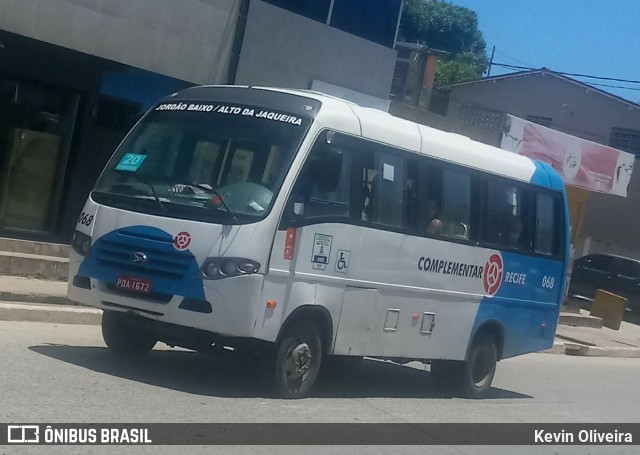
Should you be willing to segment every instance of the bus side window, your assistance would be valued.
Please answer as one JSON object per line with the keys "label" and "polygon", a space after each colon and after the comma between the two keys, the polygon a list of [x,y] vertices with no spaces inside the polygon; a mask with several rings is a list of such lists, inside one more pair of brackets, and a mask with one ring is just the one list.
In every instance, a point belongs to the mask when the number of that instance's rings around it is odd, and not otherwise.
{"label": "bus side window", "polygon": [[536,216],[535,239],[535,252],[542,254],[552,255],[556,252],[554,246],[557,240],[554,239],[556,222],[555,221],[554,198],[547,194],[538,193],[536,196]]}
{"label": "bus side window", "polygon": [[302,169],[294,186],[290,200],[290,207],[295,203],[302,203],[304,208],[303,218],[332,217],[348,217],[350,213],[351,183],[351,151],[339,140],[338,135],[332,136],[331,145],[327,143],[326,134],[322,134],[314,145]]}
{"label": "bus side window", "polygon": [[[440,179],[433,179],[442,181],[439,187],[432,191],[429,195],[436,205],[436,210],[440,211],[440,218],[441,224],[439,234],[445,237],[464,240],[469,240],[470,231],[471,209],[471,175],[464,172],[445,168],[441,170],[436,168],[435,172],[441,171]],[[437,201],[441,201],[439,207]]]}
{"label": "bus side window", "polygon": [[484,223],[484,241],[502,247],[523,250],[528,250],[528,225],[527,192],[520,188],[502,182],[489,180],[487,184],[486,215]]}
{"label": "bus side window", "polygon": [[364,150],[362,176],[363,197],[362,206],[362,220],[380,225],[413,229],[416,223],[417,211],[417,180],[418,167],[417,160],[406,156],[402,151],[389,149],[378,145],[373,145]]}

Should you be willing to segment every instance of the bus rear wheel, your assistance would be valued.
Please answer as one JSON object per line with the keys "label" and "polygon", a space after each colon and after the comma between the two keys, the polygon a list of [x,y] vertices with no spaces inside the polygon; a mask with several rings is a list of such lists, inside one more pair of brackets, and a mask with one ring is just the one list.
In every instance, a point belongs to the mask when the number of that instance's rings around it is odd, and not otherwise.
{"label": "bus rear wheel", "polygon": [[301,398],[307,396],[317,378],[322,358],[322,338],[317,325],[310,321],[306,320],[295,323],[286,328],[278,343],[275,358],[275,391],[279,397],[290,399]]}
{"label": "bus rear wheel", "polygon": [[431,362],[431,378],[436,387],[442,390],[459,394],[466,398],[477,399],[486,398],[490,391],[498,360],[496,340],[488,334],[480,334],[473,343],[466,361],[435,360]]}
{"label": "bus rear wheel", "polygon": [[102,317],[102,332],[105,343],[110,350],[116,354],[123,357],[135,358],[140,357],[151,351],[157,342],[157,338],[151,333],[140,328],[130,321],[124,313],[111,311],[104,311]]}
{"label": "bus rear wheel", "polygon": [[493,336],[486,334],[481,334],[477,338],[472,346],[467,359],[464,363],[462,379],[462,393],[468,398],[485,398],[489,393],[495,372],[498,359],[496,342]]}

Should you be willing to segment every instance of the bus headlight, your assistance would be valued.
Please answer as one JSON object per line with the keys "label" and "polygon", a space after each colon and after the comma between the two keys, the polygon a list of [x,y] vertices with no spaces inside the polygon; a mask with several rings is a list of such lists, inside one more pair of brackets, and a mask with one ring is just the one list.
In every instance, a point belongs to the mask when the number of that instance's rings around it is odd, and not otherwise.
{"label": "bus headlight", "polygon": [[235,276],[252,274],[258,272],[260,268],[260,264],[253,260],[242,258],[207,258],[204,262],[201,268],[201,274],[204,279],[218,279]]}
{"label": "bus headlight", "polygon": [[75,252],[82,256],[89,256],[91,248],[91,237],[87,235],[77,231],[75,231],[72,236],[71,245]]}

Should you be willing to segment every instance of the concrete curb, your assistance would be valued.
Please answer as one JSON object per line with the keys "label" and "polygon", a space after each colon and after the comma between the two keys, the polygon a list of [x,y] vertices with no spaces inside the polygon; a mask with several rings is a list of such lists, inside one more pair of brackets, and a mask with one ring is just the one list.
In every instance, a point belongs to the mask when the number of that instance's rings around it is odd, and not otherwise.
{"label": "concrete curb", "polygon": [[623,358],[640,358],[640,348],[630,347],[613,347],[591,346],[575,343],[561,342],[555,341],[553,347],[542,352],[552,354],[561,354],[573,356],[596,357]]}
{"label": "concrete curb", "polygon": [[0,251],[14,253],[18,253],[54,257],[69,258],[70,250],[70,246],[66,244],[50,243],[38,242],[26,240],[22,240],[2,237],[0,240]]}
{"label": "concrete curb", "polygon": [[559,317],[558,325],[562,325],[578,327],[602,328],[603,322],[601,318],[588,315],[569,313],[561,313]]}
{"label": "concrete curb", "polygon": [[35,293],[26,293],[14,292],[8,291],[10,292],[0,292],[0,302],[14,302],[23,303],[46,304],[58,305],[79,306],[73,302],[69,300],[63,295],[55,295]]}
{"label": "concrete curb", "polygon": [[88,325],[101,325],[102,310],[78,306],[74,307],[59,305],[40,305],[28,303],[20,303],[0,302],[0,320],[5,321],[28,322],[39,322],[63,324]]}
{"label": "concrete curb", "polygon": [[0,251],[0,274],[7,276],[13,276],[26,277],[56,281],[66,281],[68,276],[69,260],[66,258],[54,256],[45,256],[23,253]]}
{"label": "concrete curb", "polygon": [[554,342],[553,347],[544,351],[542,351],[543,353],[556,354],[564,354],[565,352],[565,348],[564,343]]}

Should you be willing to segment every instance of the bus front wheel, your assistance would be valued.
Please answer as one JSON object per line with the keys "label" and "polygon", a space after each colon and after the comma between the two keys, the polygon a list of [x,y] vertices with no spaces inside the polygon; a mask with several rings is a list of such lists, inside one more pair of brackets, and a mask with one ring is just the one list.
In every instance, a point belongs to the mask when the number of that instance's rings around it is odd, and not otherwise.
{"label": "bus front wheel", "polygon": [[281,398],[301,398],[307,396],[319,373],[322,356],[322,338],[317,325],[310,321],[305,320],[296,323],[286,328],[277,345],[275,364],[275,391]]}
{"label": "bus front wheel", "polygon": [[125,314],[119,312],[109,311],[104,311],[102,318],[102,332],[105,343],[111,351],[123,357],[140,357],[152,350],[157,342],[157,338],[151,333],[141,329],[127,319]]}

